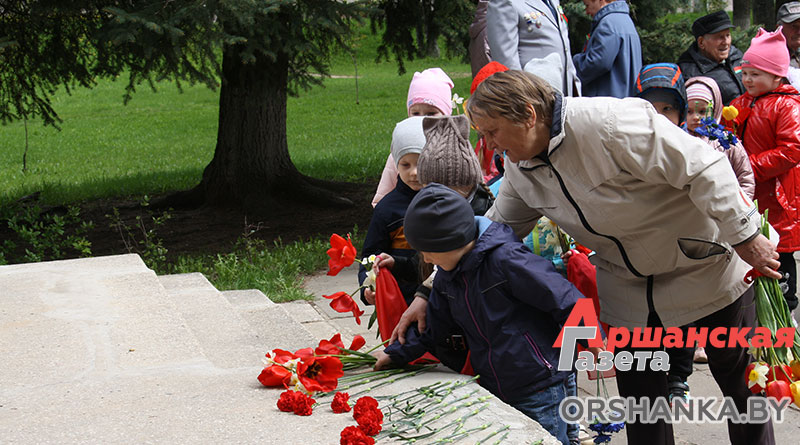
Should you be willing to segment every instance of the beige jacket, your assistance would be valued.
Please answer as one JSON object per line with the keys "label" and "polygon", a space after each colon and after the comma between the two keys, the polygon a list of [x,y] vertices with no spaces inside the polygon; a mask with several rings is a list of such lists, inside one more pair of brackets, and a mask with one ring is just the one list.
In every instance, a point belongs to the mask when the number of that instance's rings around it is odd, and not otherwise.
{"label": "beige jacket", "polygon": [[[650,309],[655,310],[665,326],[681,326],[712,313],[734,301],[749,287],[742,280],[750,267],[737,256],[731,246],[746,240],[758,231],[760,219],[754,204],[741,190],[726,158],[657,114],[649,103],[637,98],[565,98],[556,102],[553,127],[547,156],[514,164],[507,161],[505,177],[494,205],[485,216],[511,225],[519,236],[528,233],[541,215],[546,215],[579,242],[596,251],[591,260],[596,266],[602,320],[614,326],[645,326]],[[648,283],[652,280],[650,297]]]}

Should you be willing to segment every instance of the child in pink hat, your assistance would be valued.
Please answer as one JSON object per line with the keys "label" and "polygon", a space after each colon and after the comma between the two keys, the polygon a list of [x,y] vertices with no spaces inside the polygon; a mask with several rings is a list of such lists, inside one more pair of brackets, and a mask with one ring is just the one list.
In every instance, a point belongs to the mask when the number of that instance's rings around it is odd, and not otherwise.
{"label": "child in pink hat", "polygon": [[[417,116],[448,116],[452,114],[452,94],[453,82],[441,68],[430,68],[420,72],[415,72],[409,87],[406,104],[407,104],[408,117]],[[373,208],[388,193],[394,189],[397,183],[398,170],[395,159],[389,154],[375,195],[372,201]]]}
{"label": "child in pink hat", "polygon": [[742,60],[742,80],[747,92],[731,102],[739,114],[735,118],[728,114],[725,125],[735,130],[747,153],[755,176],[756,184],[755,196],[761,212],[768,210],[768,220],[780,236],[777,248],[781,265],[779,270],[785,277],[779,281],[790,309],[797,308],[797,270],[792,253],[800,250],[800,156],[800,93],[786,81],[789,64],[789,56],[784,35],[779,27],[774,33],[760,29]]}

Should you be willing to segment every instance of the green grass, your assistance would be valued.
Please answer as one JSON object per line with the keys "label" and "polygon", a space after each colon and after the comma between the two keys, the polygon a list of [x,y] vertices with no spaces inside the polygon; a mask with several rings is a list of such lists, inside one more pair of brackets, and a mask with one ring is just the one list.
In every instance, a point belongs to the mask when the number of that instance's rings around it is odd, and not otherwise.
{"label": "green grass", "polygon": [[[24,122],[17,122],[0,127],[0,204],[40,190],[44,203],[65,204],[100,198],[153,194],[188,188],[199,182],[203,169],[212,158],[215,146],[218,114],[218,93],[203,86],[186,86],[181,94],[173,83],[159,83],[157,92],[142,84],[127,106],[122,103],[126,78],[100,81],[94,89],[76,89],[71,96],[61,91],[53,99],[53,105],[63,120],[61,131],[42,125],[41,121],[28,122],[29,144],[27,174],[21,171],[25,137]],[[360,39],[357,47],[359,101],[356,105],[355,78],[326,78],[324,84],[289,100],[287,110],[287,131],[290,154],[299,171],[314,177],[337,180],[362,180],[378,176],[388,155],[393,125],[406,117],[405,97],[413,71],[439,65],[454,78],[458,95],[467,96],[469,88],[469,66],[453,60],[425,59],[407,63],[408,72],[400,77],[394,62],[374,63],[378,39],[375,35]],[[353,76],[355,71],[350,55],[340,54],[333,57],[331,74],[335,76]]]}
{"label": "green grass", "polygon": [[[100,198],[141,196],[188,188],[198,183],[214,152],[218,117],[218,93],[201,86],[185,86],[182,93],[171,83],[160,83],[155,93],[143,84],[127,106],[122,103],[126,78],[100,81],[94,89],[77,89],[70,95],[60,91],[53,99],[53,105],[63,120],[61,131],[41,125],[41,121],[28,122],[29,143],[28,172],[21,173],[25,136],[24,122],[17,122],[0,127],[0,206],[36,191],[42,191],[41,199],[48,204],[71,204]],[[331,74],[338,77],[325,80],[323,85],[289,99],[287,110],[287,130],[290,155],[300,171],[310,176],[336,180],[361,181],[379,176],[386,159],[395,123],[406,117],[405,101],[409,82],[415,72],[437,65],[450,74],[456,85],[454,91],[464,98],[469,93],[469,66],[457,60],[441,59],[424,59],[406,63],[407,72],[400,77],[395,62],[374,63],[379,37],[365,34],[357,43],[358,81],[358,105],[356,101],[355,72],[351,56],[345,53],[333,56]],[[302,276],[326,267],[327,239],[312,239],[305,242],[269,245],[256,240],[242,240],[233,252],[180,257],[158,273],[203,272],[220,290],[258,288],[275,301],[288,301],[310,297],[301,289]]]}

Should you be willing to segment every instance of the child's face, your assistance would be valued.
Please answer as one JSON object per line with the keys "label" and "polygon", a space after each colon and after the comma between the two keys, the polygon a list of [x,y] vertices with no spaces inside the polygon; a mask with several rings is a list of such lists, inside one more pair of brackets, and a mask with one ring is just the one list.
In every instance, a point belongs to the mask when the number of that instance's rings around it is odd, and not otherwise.
{"label": "child's face", "polygon": [[456,250],[444,252],[420,252],[425,262],[433,264],[446,271],[451,271],[456,268],[456,267],[466,251],[462,248]]}
{"label": "child's face", "polygon": [[742,82],[747,91],[751,96],[756,97],[768,92],[775,90],[781,83],[782,78],[753,67],[746,67],[742,69]]}
{"label": "child's face", "polygon": [[445,115],[438,108],[432,105],[424,103],[417,103],[408,108],[408,117],[419,116],[427,117],[436,116],[440,116]]}
{"label": "child's face", "polygon": [[415,191],[419,191],[423,187],[421,183],[418,182],[417,175],[417,165],[419,157],[419,153],[411,153],[403,156],[398,163],[397,166],[398,173],[402,181],[410,188]]}
{"label": "child's face", "polygon": [[702,119],[710,115],[710,111],[708,107],[708,102],[703,100],[693,99],[688,102],[687,125],[688,130],[693,131],[698,127],[699,127]]}
{"label": "child's face", "polygon": [[680,113],[678,109],[674,107],[671,103],[658,101],[652,102],[651,103],[658,113],[668,118],[674,125],[679,125]]}

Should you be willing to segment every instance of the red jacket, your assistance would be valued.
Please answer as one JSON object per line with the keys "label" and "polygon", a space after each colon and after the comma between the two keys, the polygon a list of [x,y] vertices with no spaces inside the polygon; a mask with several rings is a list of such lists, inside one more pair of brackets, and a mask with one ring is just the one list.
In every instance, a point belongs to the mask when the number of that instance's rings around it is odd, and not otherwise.
{"label": "red jacket", "polygon": [[[755,198],[762,213],[767,209],[769,222],[780,235],[778,252],[791,252],[800,250],[800,165],[800,95],[796,89],[790,85],[782,85],[776,89],[755,98],[746,93],[730,102],[740,112],[734,122],[737,135],[741,139],[750,159],[756,182]],[[730,127],[732,122],[725,122]]]}

